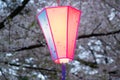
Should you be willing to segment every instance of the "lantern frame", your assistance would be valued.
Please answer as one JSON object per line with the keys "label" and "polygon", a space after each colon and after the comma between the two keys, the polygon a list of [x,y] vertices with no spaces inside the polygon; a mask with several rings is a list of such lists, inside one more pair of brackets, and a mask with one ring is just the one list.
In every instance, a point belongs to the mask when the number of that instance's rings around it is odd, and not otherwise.
{"label": "lantern frame", "polygon": [[[50,54],[52,58],[52,60],[56,63],[68,63],[68,62],[73,60],[74,57],[74,54],[76,45],[76,39],[78,35],[78,30],[80,23],[80,21],[81,11],[77,9],[70,6],[58,6],[56,7],[51,7],[45,8],[38,13],[36,17],[41,29],[44,36],[45,40],[47,43],[48,48],[50,52]],[[53,32],[52,32],[50,23],[47,11],[48,8],[58,8],[59,7],[60,8],[67,7],[67,15],[66,13],[67,17],[66,20],[67,18],[66,28],[67,32],[66,30],[66,54],[65,52],[66,56],[67,57],[60,57],[59,59],[58,54],[59,54],[56,49],[55,40],[54,42]],[[68,57],[68,43],[69,45],[68,40],[68,30],[69,18],[68,20],[69,16],[69,8],[71,8],[75,10],[80,12],[79,16],[78,17],[77,27],[76,25],[77,29],[76,31],[75,35],[76,33],[74,43],[73,54],[72,55],[73,57],[71,58]],[[48,45],[48,41],[44,33],[44,31],[42,27],[40,26],[42,26],[39,20],[39,15],[45,10],[46,11],[46,15],[47,17],[48,23],[50,30],[52,39],[54,44],[53,44],[55,48],[56,52],[57,59],[53,59],[51,50],[50,49],[50,45]]]}

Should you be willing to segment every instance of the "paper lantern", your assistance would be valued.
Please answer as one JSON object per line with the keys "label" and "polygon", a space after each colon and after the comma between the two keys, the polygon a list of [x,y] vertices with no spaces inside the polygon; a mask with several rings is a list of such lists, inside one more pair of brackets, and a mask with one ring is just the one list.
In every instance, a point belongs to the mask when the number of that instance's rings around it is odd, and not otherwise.
{"label": "paper lantern", "polygon": [[78,10],[72,7],[68,6],[59,6],[57,7],[51,7],[43,9],[37,16],[38,21],[41,28],[45,37],[48,47],[50,51],[51,55],[52,58],[55,63],[66,63],[73,60],[74,56],[74,51],[76,42],[76,38],[77,34],[79,21],[80,19],[81,11]]}

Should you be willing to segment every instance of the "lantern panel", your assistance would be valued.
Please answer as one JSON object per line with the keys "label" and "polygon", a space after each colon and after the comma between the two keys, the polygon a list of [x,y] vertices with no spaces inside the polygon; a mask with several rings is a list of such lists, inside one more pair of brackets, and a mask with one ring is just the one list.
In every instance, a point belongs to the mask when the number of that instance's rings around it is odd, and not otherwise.
{"label": "lantern panel", "polygon": [[80,15],[80,11],[75,9],[76,8],[69,7],[68,10],[68,45],[67,43],[68,47],[68,49],[67,47],[68,51],[67,54],[68,52],[67,57],[73,59],[74,54],[74,50],[76,41],[76,35],[78,31],[78,26]]}
{"label": "lantern panel", "polygon": [[49,49],[51,53],[51,56],[53,60],[57,59],[57,55],[55,50],[54,43],[52,39],[52,37],[49,25],[48,20],[45,9],[39,14],[41,15],[38,15],[38,20],[40,25],[43,32],[48,45]]}
{"label": "lantern panel", "polygon": [[57,7],[53,8],[47,8],[47,12],[49,20],[49,21],[51,28],[52,33],[54,41],[54,42],[56,49],[58,57],[58,59],[64,57],[66,57],[66,47],[67,49],[66,45],[66,41],[67,35],[66,36],[67,27],[66,29],[67,23],[67,7]]}

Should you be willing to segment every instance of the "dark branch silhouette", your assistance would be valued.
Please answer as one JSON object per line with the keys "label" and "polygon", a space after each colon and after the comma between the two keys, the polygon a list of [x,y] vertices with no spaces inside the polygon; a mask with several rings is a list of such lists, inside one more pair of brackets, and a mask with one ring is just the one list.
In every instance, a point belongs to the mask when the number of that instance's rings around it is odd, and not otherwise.
{"label": "dark branch silhouette", "polygon": [[[85,38],[96,37],[102,36],[106,36],[118,34],[120,33],[120,30],[115,30],[117,31],[113,31],[106,33],[94,33],[86,35],[82,35],[78,36],[77,40]],[[44,47],[48,44],[44,43],[40,43],[40,44],[31,45],[26,47],[18,48],[20,49],[10,50],[10,52],[14,52],[21,51],[28,50],[41,47]],[[3,51],[1,52],[5,52],[7,51]]]}
{"label": "dark branch silhouette", "polygon": [[117,5],[118,4],[114,4],[105,0],[103,0],[104,2],[105,3],[109,5],[111,7],[120,12],[120,8],[119,4]]}
{"label": "dark branch silhouette", "polygon": [[5,80],[9,80],[4,73],[0,67],[1,74],[3,75],[3,76]]}
{"label": "dark branch silhouette", "polygon": [[92,68],[98,68],[98,64],[95,62],[86,61],[78,58],[77,61],[78,61],[83,64]]}
{"label": "dark branch silhouette", "polygon": [[49,69],[37,67],[34,67],[30,65],[28,66],[29,65],[24,65],[15,63],[11,63],[7,61],[0,61],[0,63],[7,65],[19,67],[22,66],[22,68],[30,69],[34,70],[45,71],[49,71],[52,72],[50,71],[54,72],[58,72],[54,69]]}
{"label": "dark branch silhouette", "polygon": [[105,33],[95,33],[86,35],[82,35],[78,36],[77,40],[78,39],[85,38],[95,37],[102,36],[107,36],[111,35],[118,34],[120,33],[120,29],[118,30]]}
{"label": "dark branch silhouette", "polygon": [[18,49],[14,51],[19,51],[28,50],[41,47],[45,47],[45,45],[41,43],[42,44],[31,45],[27,47],[23,47],[19,49]]}
{"label": "dark branch silhouette", "polygon": [[99,28],[102,23],[100,23],[93,29],[92,33],[93,33]]}
{"label": "dark branch silhouette", "polygon": [[16,8],[9,16],[6,16],[8,17],[4,19],[0,24],[0,29],[1,29],[6,26],[4,24],[5,22],[6,21],[9,19],[12,19],[13,18],[17,15],[23,10],[25,6],[30,0],[24,0],[22,3],[22,7],[21,5]]}

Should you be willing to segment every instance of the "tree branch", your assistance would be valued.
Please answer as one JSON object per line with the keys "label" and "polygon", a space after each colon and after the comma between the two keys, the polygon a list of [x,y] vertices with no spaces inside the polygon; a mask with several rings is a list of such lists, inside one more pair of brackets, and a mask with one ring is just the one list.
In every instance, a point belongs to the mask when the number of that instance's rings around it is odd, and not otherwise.
{"label": "tree branch", "polygon": [[[96,37],[103,36],[107,36],[111,35],[118,34],[120,33],[120,30],[116,30],[118,31],[113,31],[106,33],[95,33],[86,35],[82,35],[78,36],[77,40],[85,38]],[[41,43],[39,44],[31,45],[27,47],[23,47],[19,49],[14,50],[10,50],[10,52],[14,52],[21,51],[28,50],[41,47],[44,47],[48,44],[46,43]],[[1,52],[5,52],[7,51],[3,51]]]}
{"label": "tree branch", "polygon": [[23,10],[25,6],[30,0],[24,0],[22,3],[22,7],[21,5],[16,8],[9,16],[6,16],[8,17],[4,19],[0,24],[0,29],[1,29],[6,26],[4,25],[5,21],[7,21],[8,19],[12,19],[13,18]]}
{"label": "tree branch", "polygon": [[113,31],[106,33],[95,33],[86,35],[82,35],[78,36],[78,38],[76,39],[87,38],[94,37],[103,36],[107,36],[116,34],[120,33],[120,28],[119,30]]}
{"label": "tree branch", "polygon": [[45,45],[41,43],[42,44],[31,45],[27,47],[23,47],[19,49],[12,51],[14,52],[19,51],[28,50],[41,47],[45,47]]}
{"label": "tree branch", "polygon": [[86,61],[78,58],[77,61],[81,61],[79,62],[81,63],[92,68],[98,68],[98,64],[95,62]]}
{"label": "tree branch", "polygon": [[93,57],[95,64],[97,64],[97,60],[93,50],[89,48],[90,51]]}
{"label": "tree branch", "polygon": [[[120,12],[120,7],[115,4],[112,3],[105,0],[103,0],[104,2],[105,3],[109,5],[111,7]],[[118,5],[119,5],[119,4],[118,3]]]}
{"label": "tree branch", "polygon": [[1,68],[0,70],[5,80],[9,80],[8,79],[2,70]]}
{"label": "tree branch", "polygon": [[93,29],[92,34],[99,28],[102,23],[100,23]]}
{"label": "tree branch", "polygon": [[34,67],[30,65],[31,66],[19,64],[7,62],[8,61],[0,61],[0,63],[7,65],[19,67],[22,66],[24,68],[29,69],[42,71],[46,71],[57,72],[55,69],[47,69],[38,67]]}

